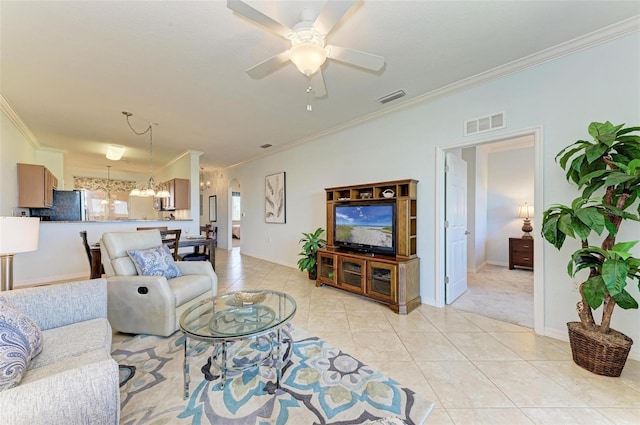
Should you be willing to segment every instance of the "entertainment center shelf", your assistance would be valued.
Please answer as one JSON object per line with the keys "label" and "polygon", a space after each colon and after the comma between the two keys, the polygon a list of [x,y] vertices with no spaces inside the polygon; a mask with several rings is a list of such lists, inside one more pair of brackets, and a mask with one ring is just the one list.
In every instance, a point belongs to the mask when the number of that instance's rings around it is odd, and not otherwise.
{"label": "entertainment center shelf", "polygon": [[[391,309],[400,314],[406,314],[421,304],[419,285],[419,260],[417,253],[417,180],[404,180],[330,188],[326,188],[327,238],[327,246],[318,252],[318,276],[316,286],[326,284],[386,303]],[[383,224],[370,223],[348,226],[338,223],[342,217],[336,217],[336,209],[339,216],[359,208],[382,212],[387,221]],[[337,227],[343,228],[336,232]],[[363,252],[369,250],[374,252]]]}

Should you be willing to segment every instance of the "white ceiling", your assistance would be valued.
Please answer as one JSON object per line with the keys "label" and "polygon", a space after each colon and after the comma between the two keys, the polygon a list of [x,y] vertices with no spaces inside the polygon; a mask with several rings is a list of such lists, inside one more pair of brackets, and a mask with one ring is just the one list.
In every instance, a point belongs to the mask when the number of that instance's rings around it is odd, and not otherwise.
{"label": "white ceiling", "polygon": [[[135,113],[131,123],[140,131],[151,121],[159,124],[154,130],[154,161],[156,166],[170,161],[187,150],[204,151],[202,161],[209,167],[225,167],[258,157],[432,91],[640,14],[639,1],[358,1],[327,37],[328,43],[385,56],[387,65],[378,74],[329,60],[323,67],[328,96],[313,101],[313,112],[307,112],[306,78],[290,62],[263,79],[253,80],[244,70],[288,48],[290,43],[226,8],[226,1],[0,1],[0,92],[42,145],[67,151],[66,166],[76,168],[113,166],[113,170],[145,172],[148,168],[148,136],[135,136],[127,126],[121,110]],[[320,11],[325,1],[246,1],[265,14],[290,27],[297,23],[301,10],[310,7]],[[126,146],[125,160],[114,164],[103,157],[109,144]],[[381,106],[376,98],[402,88],[407,92],[406,98]],[[274,147],[263,151],[259,146],[269,142]]]}

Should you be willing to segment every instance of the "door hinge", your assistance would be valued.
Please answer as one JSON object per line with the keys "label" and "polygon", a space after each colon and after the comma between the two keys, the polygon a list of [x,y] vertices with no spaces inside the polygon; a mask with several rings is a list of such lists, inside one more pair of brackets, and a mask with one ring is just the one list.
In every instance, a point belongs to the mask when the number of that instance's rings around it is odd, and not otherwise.
{"label": "door hinge", "polygon": [[445,276],[445,284],[449,284],[449,277],[447,276]]}
{"label": "door hinge", "polygon": [[445,228],[448,228],[449,227],[449,223],[448,220],[445,220],[444,225]]}
{"label": "door hinge", "polygon": [[449,172],[450,170],[450,169],[449,165],[445,165],[445,173]]}

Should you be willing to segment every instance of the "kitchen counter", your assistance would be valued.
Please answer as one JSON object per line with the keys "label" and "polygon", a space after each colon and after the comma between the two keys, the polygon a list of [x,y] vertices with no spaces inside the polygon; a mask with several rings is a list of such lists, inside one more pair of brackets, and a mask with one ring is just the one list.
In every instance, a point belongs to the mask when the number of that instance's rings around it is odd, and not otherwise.
{"label": "kitchen counter", "polygon": [[134,223],[141,222],[146,223],[153,222],[167,224],[165,223],[180,222],[193,222],[193,219],[185,219],[163,220],[137,219],[124,219],[120,220],[92,220],[80,221],[76,220],[72,221],[41,221],[41,224],[58,223],[67,223],[65,224],[74,223],[74,224],[81,223],[97,223],[101,224],[120,223]]}

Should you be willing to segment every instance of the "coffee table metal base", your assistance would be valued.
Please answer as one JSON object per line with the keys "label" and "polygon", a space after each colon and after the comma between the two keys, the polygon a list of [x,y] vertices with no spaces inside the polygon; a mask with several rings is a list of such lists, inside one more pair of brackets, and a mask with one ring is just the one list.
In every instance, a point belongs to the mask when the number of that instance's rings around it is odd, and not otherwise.
{"label": "coffee table metal base", "polygon": [[[243,370],[252,367],[258,367],[268,359],[271,358],[271,368],[275,363],[276,371],[276,388],[280,388],[280,384],[282,376],[282,366],[284,361],[288,358],[293,350],[293,340],[291,334],[285,329],[279,328],[270,333],[245,339],[232,338],[232,340],[223,340],[213,343],[213,347],[211,356],[211,366],[219,368],[220,374],[220,390],[224,389],[227,380],[228,364],[228,356],[229,344],[245,342],[249,339],[257,339],[255,340],[265,339],[270,345],[269,351],[265,357],[259,358],[253,363],[245,365],[241,368],[233,368],[230,370]],[[185,334],[184,351],[184,362],[183,366],[184,376],[184,399],[188,399],[189,395],[190,374],[189,357],[191,357],[193,346],[192,348],[191,339]],[[283,346],[282,333],[286,336],[290,344],[289,356],[282,354],[282,346]]]}

